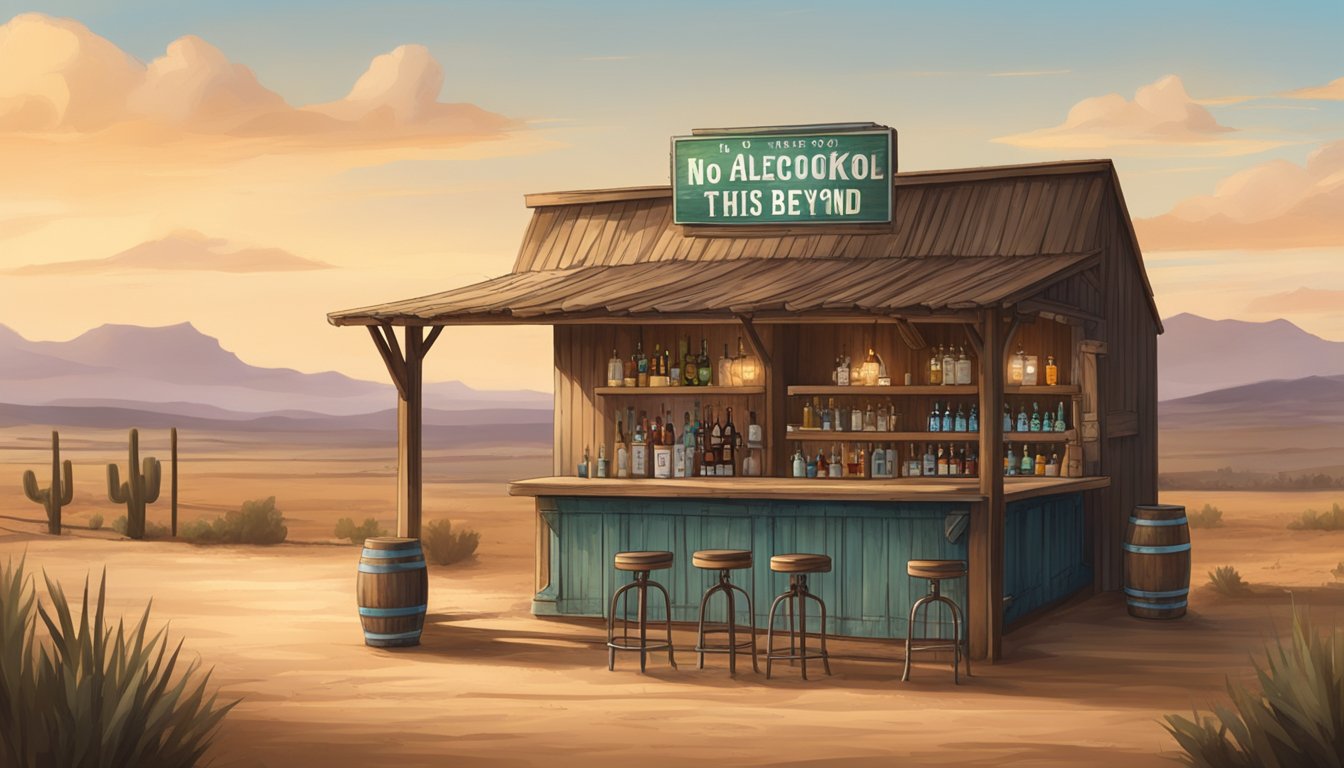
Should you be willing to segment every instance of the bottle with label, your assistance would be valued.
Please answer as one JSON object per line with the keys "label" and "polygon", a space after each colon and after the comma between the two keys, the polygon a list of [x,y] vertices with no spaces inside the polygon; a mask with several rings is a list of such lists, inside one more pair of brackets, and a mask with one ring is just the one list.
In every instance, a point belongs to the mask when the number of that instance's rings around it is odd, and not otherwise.
{"label": "bottle with label", "polygon": [[1047,362],[1045,370],[1045,381],[1048,386],[1054,386],[1058,384],[1058,368],[1053,355],[1047,355]]}
{"label": "bottle with label", "polygon": [[1030,431],[1030,420],[1027,414],[1024,406],[1022,406],[1017,417],[1016,431],[1025,433]]}
{"label": "bottle with label", "polygon": [[1003,432],[1007,433],[1013,431],[1013,420],[1009,404],[1005,402],[1003,409]]}
{"label": "bottle with label", "polygon": [[938,476],[948,476],[950,473],[950,468],[948,451],[940,444],[937,451],[936,468]]}
{"label": "bottle with label", "polygon": [[763,447],[763,427],[757,423],[755,411],[750,411],[747,435],[747,444],[749,448],[759,448]]}
{"label": "bottle with label", "polygon": [[624,363],[614,348],[612,356],[609,360],[607,368],[607,386],[612,387],[618,387],[623,385],[624,377]]}
{"label": "bottle with label", "polygon": [[843,477],[844,469],[841,456],[833,443],[828,463],[828,477],[832,479],[839,479]]}
{"label": "bottle with label", "polygon": [[965,351],[964,347],[959,347],[959,354],[956,363],[956,383],[960,385],[968,385],[972,383],[972,363]]}
{"label": "bottle with label", "polygon": [[[721,451],[723,447],[723,429],[716,416],[712,421],[707,417],[706,422],[709,426],[708,430],[710,446],[714,460],[710,468],[710,474],[716,476],[722,476],[723,472]],[[712,409],[709,416],[713,416]]]}
{"label": "bottle with label", "polygon": [[1052,414],[1048,408],[1042,413],[1041,430],[1043,432],[1052,432],[1054,431]]}
{"label": "bottle with label", "polygon": [[691,341],[689,335],[687,335],[682,350],[681,370],[682,382],[683,386],[695,386],[698,382],[697,364],[696,359],[690,348]]}
{"label": "bottle with label", "polygon": [[655,344],[655,352],[649,363],[649,374],[650,386],[666,386],[665,360],[662,348],[661,343]]}
{"label": "bottle with label", "polygon": [[966,476],[978,476],[978,464],[977,449],[973,446],[968,452],[964,469]]}
{"label": "bottle with label", "polygon": [[1005,457],[1005,470],[1004,474],[1011,476],[1017,475],[1019,470],[1018,461],[1017,457],[1011,445],[1008,445]]}
{"label": "bottle with label", "polygon": [[922,476],[922,463],[920,455],[916,451],[915,443],[910,443],[909,448],[909,452],[906,457],[904,474],[908,477],[917,477]]}
{"label": "bottle with label", "polygon": [[864,423],[863,427],[864,431],[877,431],[877,422],[876,413],[871,403],[867,403],[864,415]]}
{"label": "bottle with label", "polygon": [[928,383],[931,385],[941,385],[943,381],[942,368],[942,355],[941,346],[937,350],[932,353],[929,362]]}
{"label": "bottle with label", "polygon": [[851,380],[849,362],[843,346],[841,353],[836,360],[836,366],[834,374],[835,383],[839,386],[849,386],[852,384]]}
{"label": "bottle with label", "polygon": [[636,422],[631,450],[631,469],[632,477],[643,478],[648,476],[649,464],[647,433],[644,426],[646,420],[642,413],[640,421]]}
{"label": "bottle with label", "polygon": [[707,386],[711,384],[712,370],[708,351],[707,340],[702,337],[702,347],[701,352],[697,360],[697,384],[701,386]]}
{"label": "bottle with label", "polygon": [[1065,409],[1064,402],[1061,400],[1058,405],[1056,416],[1054,423],[1054,431],[1058,433],[1066,431],[1065,414]]}
{"label": "bottle with label", "polygon": [[1045,467],[1045,476],[1052,477],[1057,477],[1060,475],[1059,466],[1059,459],[1057,453],[1052,453]]}
{"label": "bottle with label", "polygon": [[661,416],[657,418],[654,434],[652,453],[653,459],[653,477],[658,478],[671,478],[673,474],[673,447],[675,443],[675,436],[671,424],[671,415],[669,414],[669,420],[665,425]]}
{"label": "bottle with label", "polygon": [[888,405],[879,405],[876,415],[876,431],[881,432],[886,432],[893,431],[891,425],[891,412]]}
{"label": "bottle with label", "polygon": [[1041,417],[1038,403],[1033,402],[1033,411],[1029,423],[1029,432],[1041,432]]}
{"label": "bottle with label", "polygon": [[955,415],[953,423],[953,431],[958,432],[968,432],[968,426],[967,418],[965,414],[963,404],[959,404],[958,409]]}
{"label": "bottle with label", "polygon": [[1020,474],[1026,476],[1030,476],[1034,475],[1034,464],[1033,455],[1030,445],[1025,445],[1021,459]]}
{"label": "bottle with label", "polygon": [[978,405],[972,404],[968,418],[967,431],[972,432],[979,432],[978,409]]}
{"label": "bottle with label", "polygon": [[858,432],[863,430],[864,413],[857,405],[848,411],[849,419],[849,426],[848,431]]}
{"label": "bottle with label", "polygon": [[823,408],[821,411],[820,428],[824,431],[832,431],[834,427],[833,418],[834,411],[833,407],[834,403],[833,397],[830,401],[830,407]]}
{"label": "bottle with label", "polygon": [[952,432],[954,424],[953,421],[953,417],[950,408],[950,400],[944,404],[944,410],[941,419],[941,432]]}
{"label": "bottle with label", "polygon": [[952,345],[949,345],[944,353],[941,364],[943,376],[942,377],[944,385],[952,385],[956,384],[956,365],[957,359],[953,353]]}
{"label": "bottle with label", "polygon": [[933,448],[930,444],[926,444],[925,451],[922,460],[922,475],[926,477],[932,477],[937,475],[938,466],[937,457],[933,450]]}
{"label": "bottle with label", "polygon": [[1036,454],[1035,454],[1033,467],[1035,476],[1044,476],[1047,461],[1040,446],[1038,444]]}
{"label": "bottle with label", "polygon": [[733,359],[729,355],[729,345],[724,342],[723,349],[723,354],[718,362],[717,367],[716,383],[720,386],[729,386],[733,384],[732,375]]}
{"label": "bottle with label", "polygon": [[642,341],[637,341],[634,356],[637,382],[637,386],[641,387],[645,387],[649,386],[649,361],[642,351]]}
{"label": "bottle with label", "polygon": [[[633,352],[629,359],[623,361],[624,365],[624,376],[622,386],[627,387],[635,387],[638,381],[637,376],[637,357]],[[632,429],[634,425],[630,425]]]}
{"label": "bottle with label", "polygon": [[884,461],[888,478],[896,477],[897,471],[897,452],[894,444],[887,444],[885,448],[881,449],[884,454]]}
{"label": "bottle with label", "polygon": [[807,462],[803,455],[801,448],[797,448],[792,460],[792,476],[796,478],[802,478],[807,476]]}
{"label": "bottle with label", "polygon": [[582,458],[577,468],[577,477],[582,478],[589,478],[589,467],[590,457],[589,448],[585,446]]}
{"label": "bottle with label", "polygon": [[874,478],[884,478],[888,476],[886,461],[886,451],[880,447],[876,447],[871,452],[871,467],[870,476]]}
{"label": "bottle with label", "polygon": [[929,416],[928,421],[927,431],[932,432],[937,432],[941,431],[941,414],[938,402],[935,402],[932,410]]}
{"label": "bottle with label", "polygon": [[801,429],[810,430],[816,428],[814,415],[810,401],[805,400],[804,402],[801,423]]}
{"label": "bottle with label", "polygon": [[609,478],[609,473],[608,459],[605,453],[605,445],[599,445],[597,464],[597,478]]}
{"label": "bottle with label", "polygon": [[722,447],[720,453],[720,461],[723,468],[720,474],[726,476],[736,476],[736,460],[738,437],[737,431],[733,421],[733,409],[729,406],[726,410],[726,420],[722,432]]}
{"label": "bottle with label", "polygon": [[698,431],[700,442],[700,448],[701,458],[700,462],[701,476],[714,476],[717,472],[717,454],[715,448],[715,442],[711,435],[710,429],[711,419],[711,409],[706,408],[705,417]]}
{"label": "bottle with label", "polygon": [[1010,357],[1008,367],[1005,385],[1022,385],[1024,381],[1026,362],[1026,357],[1024,349],[1019,345],[1018,350],[1015,354]]}
{"label": "bottle with label", "polygon": [[673,455],[673,476],[679,478],[685,478],[691,475],[688,459],[693,456],[693,436],[691,428],[689,412],[684,412],[683,431],[681,439],[674,442]]}
{"label": "bottle with label", "polygon": [[617,419],[615,442],[616,464],[616,478],[627,478],[631,477],[630,455],[629,447],[626,441],[621,420]]}

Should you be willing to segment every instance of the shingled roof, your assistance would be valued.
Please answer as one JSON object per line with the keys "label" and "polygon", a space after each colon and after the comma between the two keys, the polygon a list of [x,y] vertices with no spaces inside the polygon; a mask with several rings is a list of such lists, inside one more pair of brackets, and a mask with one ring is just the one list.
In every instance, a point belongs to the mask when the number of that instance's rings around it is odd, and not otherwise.
{"label": "shingled roof", "polygon": [[616,317],[655,320],[689,317],[848,314],[882,316],[1012,304],[1094,264],[1100,253],[1099,226],[1106,206],[1119,206],[1127,227],[1128,219],[1111,162],[1105,160],[897,174],[893,224],[843,230],[804,227],[690,228],[673,224],[670,186],[529,195],[526,203],[535,210],[510,275],[424,297],[331,313],[328,320],[337,325],[515,323],[545,324],[588,318]]}

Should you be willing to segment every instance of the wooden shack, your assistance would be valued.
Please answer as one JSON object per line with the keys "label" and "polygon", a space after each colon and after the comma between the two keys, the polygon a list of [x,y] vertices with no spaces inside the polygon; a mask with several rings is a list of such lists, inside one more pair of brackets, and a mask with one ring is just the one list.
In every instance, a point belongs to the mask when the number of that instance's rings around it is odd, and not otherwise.
{"label": "wooden shack", "polygon": [[[555,432],[553,476],[515,481],[509,493],[537,498],[536,614],[601,616],[617,577],[610,565],[613,551],[644,548],[673,550],[679,565],[668,578],[675,620],[692,620],[708,576],[689,567],[690,551],[700,547],[743,547],[757,552],[758,626],[779,583],[764,565],[774,551],[819,551],[834,557],[835,573],[818,581],[839,635],[904,638],[907,608],[924,588],[904,575],[911,558],[961,557],[970,561],[969,583],[952,593],[968,607],[973,656],[1000,658],[1005,628],[1082,592],[1122,588],[1122,537],[1132,507],[1157,501],[1156,341],[1161,325],[1114,167],[1108,159],[892,174],[893,208],[889,224],[715,228],[676,224],[668,185],[527,195],[533,213],[511,274],[429,296],[330,314],[333,325],[366,325],[398,386],[401,399],[399,534],[417,536],[420,522],[420,361],[446,326],[534,324],[554,326]],[[736,412],[740,432],[752,411],[762,428],[761,477],[577,478],[582,453],[614,455],[615,421],[639,411],[679,416],[710,406]],[[750,386],[715,380],[711,386],[608,387],[607,359],[658,345],[678,350],[689,335],[693,349],[737,352],[740,337],[765,368],[762,380]],[[792,478],[792,457],[844,441],[897,447],[899,457],[936,442],[955,454],[978,453],[977,477]],[[799,416],[816,399],[847,411],[878,401],[896,415],[883,433],[803,430]],[[860,360],[871,347],[881,356],[891,384],[845,387],[830,379],[842,350]],[[975,362],[971,384],[929,384],[927,362],[939,347],[963,347]],[[1005,403],[1013,416],[1038,404],[1067,410],[1064,430],[1041,433],[1003,430]],[[1026,449],[1061,455],[1061,477],[1004,476],[1005,454]],[[978,432],[929,433],[926,420],[936,401],[979,411]],[[1018,347],[1059,368],[1057,383],[1005,384]]]}

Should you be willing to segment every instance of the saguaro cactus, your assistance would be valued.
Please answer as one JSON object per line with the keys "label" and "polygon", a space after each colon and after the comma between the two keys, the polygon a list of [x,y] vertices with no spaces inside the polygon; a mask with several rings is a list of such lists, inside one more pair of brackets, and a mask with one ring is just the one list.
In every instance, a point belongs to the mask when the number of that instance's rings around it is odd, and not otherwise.
{"label": "saguaro cactus", "polygon": [[107,464],[108,496],[112,502],[127,505],[127,535],[134,539],[143,539],[145,531],[145,506],[158,500],[161,476],[160,462],[155,457],[146,457],[141,464],[139,459],[138,440],[138,430],[131,429],[129,435],[129,461],[128,476],[125,482],[120,481],[117,464]]}
{"label": "saguaro cactus", "polygon": [[52,473],[50,486],[45,489],[38,489],[35,473],[31,470],[25,470],[23,477],[23,490],[29,500],[44,505],[48,521],[48,530],[50,534],[57,535],[61,533],[61,515],[62,507],[71,503],[73,495],[72,464],[68,459],[62,463],[60,459],[59,432],[52,430]]}

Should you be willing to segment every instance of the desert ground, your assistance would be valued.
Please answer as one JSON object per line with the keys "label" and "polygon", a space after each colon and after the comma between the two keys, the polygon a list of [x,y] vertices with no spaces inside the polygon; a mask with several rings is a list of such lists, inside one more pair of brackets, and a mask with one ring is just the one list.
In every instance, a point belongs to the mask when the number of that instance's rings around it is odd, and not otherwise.
{"label": "desert ground", "polygon": [[[944,663],[920,662],[910,683],[899,682],[901,651],[893,642],[847,641],[832,645],[834,676],[803,681],[786,666],[770,681],[748,671],[730,679],[723,657],[711,657],[700,671],[688,649],[678,653],[678,670],[656,655],[644,677],[631,656],[607,672],[601,627],[593,621],[543,620],[530,616],[534,523],[531,502],[505,495],[506,479],[550,473],[548,445],[433,447],[427,454],[426,520],[445,517],[482,532],[477,559],[431,570],[429,616],[420,648],[381,651],[363,646],[352,590],[358,550],[331,538],[336,518],[372,516],[391,526],[395,477],[392,445],[386,434],[182,434],[181,518],[211,517],[248,499],[274,495],[290,526],[290,543],[269,547],[197,546],[171,541],[136,542],[81,528],[95,512],[110,522],[124,512],[106,500],[104,463],[127,462],[124,431],[63,431],[63,453],[75,462],[76,496],[65,517],[73,527],[60,539],[42,534],[41,508],[23,498],[18,481],[23,468],[37,469],[42,485],[50,462],[44,429],[0,429],[0,525],[0,557],[23,557],[73,591],[106,568],[110,607],[132,618],[153,598],[152,624],[164,623],[204,662],[224,699],[242,699],[221,728],[210,756],[217,766],[458,765],[683,765],[698,758],[738,765],[1171,766],[1174,746],[1159,718],[1221,701],[1226,674],[1250,680],[1249,656],[1287,627],[1291,601],[1311,607],[1318,621],[1344,621],[1344,595],[1330,571],[1344,556],[1344,532],[1296,532],[1285,524],[1307,507],[1326,509],[1344,493],[1171,492],[1161,500],[1196,508],[1211,502],[1225,511],[1223,527],[1194,530],[1194,591],[1190,615],[1172,623],[1129,619],[1116,593],[1084,598],[1008,634],[1003,663],[975,666],[973,679],[955,687]],[[1207,570],[1234,564],[1256,590],[1249,598],[1222,598],[1205,585]],[[142,433],[142,454],[167,455],[167,435]],[[150,520],[167,524],[167,487]],[[693,632],[683,626],[675,637],[679,648],[690,648]]]}

